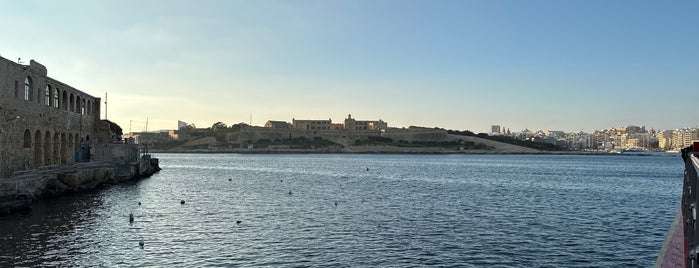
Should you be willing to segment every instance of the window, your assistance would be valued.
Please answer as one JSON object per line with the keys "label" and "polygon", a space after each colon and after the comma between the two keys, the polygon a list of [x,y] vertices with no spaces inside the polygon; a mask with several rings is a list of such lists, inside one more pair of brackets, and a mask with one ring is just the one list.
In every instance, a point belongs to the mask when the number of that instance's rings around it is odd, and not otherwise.
{"label": "window", "polygon": [[32,146],[31,136],[31,132],[27,129],[24,133],[23,148],[31,148]]}
{"label": "window", "polygon": [[32,83],[30,78],[26,76],[25,81],[25,86],[24,99],[28,101],[31,100],[32,95],[32,91],[31,89],[32,87]]}
{"label": "window", "polygon": [[73,112],[75,112],[75,99],[72,93],[71,93],[69,98],[69,102],[70,102],[68,111]]}
{"label": "window", "polygon": [[55,87],[53,94],[53,107],[55,108],[59,108],[59,90],[56,88]]}
{"label": "window", "polygon": [[46,106],[50,106],[51,105],[50,100],[51,102],[51,98],[50,96],[51,90],[50,86],[47,85],[46,89],[45,90],[45,104]]}

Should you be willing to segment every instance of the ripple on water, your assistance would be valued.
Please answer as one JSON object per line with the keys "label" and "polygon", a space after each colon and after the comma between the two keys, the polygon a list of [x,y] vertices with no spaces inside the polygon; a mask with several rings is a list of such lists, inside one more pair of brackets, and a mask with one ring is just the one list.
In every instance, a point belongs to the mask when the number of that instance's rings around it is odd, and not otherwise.
{"label": "ripple on water", "polygon": [[[292,266],[371,267],[439,266],[446,267],[588,267],[651,266],[679,203],[682,172],[681,159],[660,157],[516,156],[328,155],[215,155],[159,154],[163,170],[151,178],[106,188],[102,190],[41,203],[29,214],[0,218],[0,266],[233,266],[266,267]],[[135,222],[128,224],[128,213],[134,213]]]}

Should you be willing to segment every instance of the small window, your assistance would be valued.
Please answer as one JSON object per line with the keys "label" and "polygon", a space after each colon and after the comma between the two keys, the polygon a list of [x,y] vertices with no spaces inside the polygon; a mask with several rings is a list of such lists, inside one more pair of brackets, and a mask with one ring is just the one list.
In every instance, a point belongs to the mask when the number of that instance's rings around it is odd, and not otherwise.
{"label": "small window", "polygon": [[44,101],[46,106],[50,106],[51,105],[50,100],[51,102],[51,95],[50,97],[51,91],[50,85],[49,87],[48,84],[45,90],[45,96]]}
{"label": "small window", "polygon": [[32,86],[32,82],[30,78],[26,76],[25,81],[25,86],[24,99],[28,101],[30,101],[32,97],[32,89],[31,91]]}
{"label": "small window", "polygon": [[55,108],[59,108],[59,90],[56,88],[55,87],[53,94],[53,107]]}

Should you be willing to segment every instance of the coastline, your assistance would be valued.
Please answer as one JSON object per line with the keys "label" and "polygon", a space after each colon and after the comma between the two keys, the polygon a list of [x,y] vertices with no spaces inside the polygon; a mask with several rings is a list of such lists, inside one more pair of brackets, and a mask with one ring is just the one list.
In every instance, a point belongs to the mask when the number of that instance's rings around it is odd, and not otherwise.
{"label": "coastline", "polygon": [[0,180],[0,216],[13,214],[18,212],[30,210],[32,204],[39,201],[100,188],[104,185],[110,185],[136,179],[147,178],[160,171],[158,158],[143,157],[133,162],[84,162],[71,165],[55,166],[21,172],[17,172],[14,176]]}
{"label": "coastline", "polygon": [[[461,151],[453,150],[439,150],[407,151],[387,151],[377,150],[355,151],[338,151],[316,150],[279,150],[257,149],[218,150],[207,150],[199,149],[197,150],[151,150],[151,153],[191,154],[376,154],[399,155],[403,154],[408,155],[596,155],[619,156],[653,156],[653,154],[623,154],[612,152],[569,151],[558,151],[514,152],[493,151],[481,150],[465,150]],[[661,156],[679,156],[679,154],[668,154]]]}

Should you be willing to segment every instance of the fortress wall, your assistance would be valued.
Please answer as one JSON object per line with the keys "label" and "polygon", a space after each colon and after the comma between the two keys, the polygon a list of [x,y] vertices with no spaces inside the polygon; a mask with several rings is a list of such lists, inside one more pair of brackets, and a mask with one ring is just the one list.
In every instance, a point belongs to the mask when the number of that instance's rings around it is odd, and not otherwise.
{"label": "fortress wall", "polygon": [[269,128],[261,127],[246,127],[237,135],[237,139],[232,142],[242,143],[254,142],[261,139],[268,139],[272,141],[303,137],[307,139],[312,139],[318,137],[338,143],[343,144],[350,144],[357,140],[366,140],[372,136],[379,136],[391,138],[395,141],[403,140],[412,142],[415,141],[434,141],[438,142],[451,140],[449,136],[445,130],[424,128],[410,128],[406,129],[398,128],[392,128],[388,129],[383,133],[377,130],[316,130],[294,129]]}
{"label": "fortress wall", "polygon": [[449,141],[451,140],[446,130],[425,128],[409,128],[405,129],[399,128],[390,128],[381,136],[391,138],[395,141],[403,140],[412,142],[415,141],[429,141],[436,142]]}

